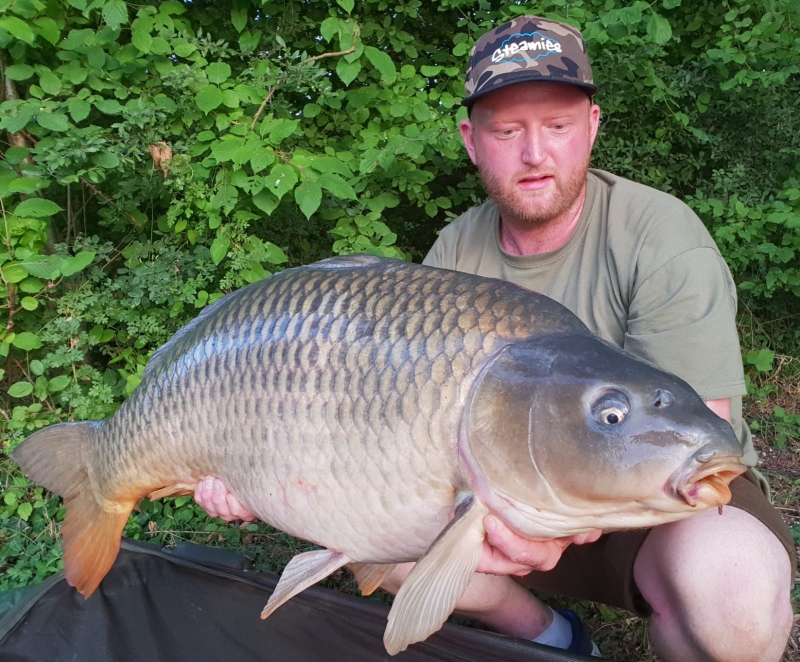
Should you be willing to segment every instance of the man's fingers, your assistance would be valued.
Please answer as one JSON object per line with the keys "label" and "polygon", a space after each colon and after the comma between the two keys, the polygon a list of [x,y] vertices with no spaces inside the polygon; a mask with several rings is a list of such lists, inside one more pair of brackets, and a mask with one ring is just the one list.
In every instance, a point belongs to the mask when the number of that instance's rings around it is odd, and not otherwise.
{"label": "man's fingers", "polygon": [[214,505],[213,498],[214,479],[210,477],[206,477],[198,483],[194,496],[195,500],[207,513],[210,517],[218,517],[218,514]]}
{"label": "man's fingers", "polygon": [[483,558],[477,571],[489,574],[508,574],[522,576],[534,570],[545,571],[553,569],[560,559],[563,552],[569,545],[593,542],[599,538],[602,532],[598,530],[573,536],[541,541],[531,541],[519,536],[511,530],[500,520],[489,514],[483,521],[487,534]]}
{"label": "man's fingers", "polygon": [[220,518],[228,522],[239,519],[246,521],[253,521],[256,517],[230,493],[225,485],[220,479],[213,476],[207,476],[197,484],[195,492],[195,500],[210,516]]}
{"label": "man's fingers", "polygon": [[255,520],[255,515],[252,513],[245,507],[231,494],[227,492],[227,505],[233,519],[238,519],[249,522]]}
{"label": "man's fingers", "polygon": [[500,575],[510,575],[522,577],[528,574],[534,569],[530,566],[514,562],[497,549],[493,547],[485,540],[483,556],[476,572],[485,574]]}

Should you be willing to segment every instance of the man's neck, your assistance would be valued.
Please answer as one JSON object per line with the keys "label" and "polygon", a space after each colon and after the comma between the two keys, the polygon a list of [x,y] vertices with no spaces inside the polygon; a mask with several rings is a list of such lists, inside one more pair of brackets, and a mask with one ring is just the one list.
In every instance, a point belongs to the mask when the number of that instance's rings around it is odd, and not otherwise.
{"label": "man's neck", "polygon": [[499,227],[500,243],[503,250],[508,254],[522,256],[533,255],[555,251],[567,243],[579,224],[586,198],[586,186],[571,207],[561,215],[544,224],[534,226],[514,218],[508,219],[501,217]]}

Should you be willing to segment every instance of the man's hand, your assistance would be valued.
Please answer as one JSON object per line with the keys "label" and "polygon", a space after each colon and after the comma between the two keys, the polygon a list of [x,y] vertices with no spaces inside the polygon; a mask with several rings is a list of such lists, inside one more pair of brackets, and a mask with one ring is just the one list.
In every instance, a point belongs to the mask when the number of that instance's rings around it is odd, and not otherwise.
{"label": "man's hand", "polygon": [[197,503],[212,517],[218,517],[228,522],[235,520],[253,521],[257,518],[231,494],[219,478],[212,476],[208,476],[198,483],[194,496]]}
{"label": "man's hand", "polygon": [[487,536],[484,542],[484,553],[476,572],[487,574],[524,576],[533,571],[547,571],[553,569],[559,560],[564,550],[571,544],[581,544],[594,542],[601,536],[602,531],[596,530],[589,533],[543,541],[530,541],[517,535],[495,516],[487,515],[484,520]]}

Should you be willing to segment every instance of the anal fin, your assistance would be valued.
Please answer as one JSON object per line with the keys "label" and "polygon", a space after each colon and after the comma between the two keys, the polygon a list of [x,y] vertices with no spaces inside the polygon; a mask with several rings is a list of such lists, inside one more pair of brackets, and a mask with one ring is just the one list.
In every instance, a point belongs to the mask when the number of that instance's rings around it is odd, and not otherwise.
{"label": "anal fin", "polygon": [[482,557],[485,534],[483,519],[489,510],[472,494],[466,494],[457,505],[454,519],[450,522],[415,566],[398,591],[388,618],[388,623],[384,636],[384,643],[388,654],[394,655],[404,650],[411,644],[423,640],[441,628],[462,596]]}
{"label": "anal fin", "polygon": [[317,550],[296,555],[287,565],[273,593],[261,613],[261,618],[265,619],[274,612],[277,608],[302,591],[325,578],[349,562],[349,558],[341,553],[328,550]]}
{"label": "anal fin", "polygon": [[350,563],[349,566],[355,577],[362,595],[367,596],[373,593],[381,584],[388,575],[393,571],[397,564],[380,564],[358,563]]}

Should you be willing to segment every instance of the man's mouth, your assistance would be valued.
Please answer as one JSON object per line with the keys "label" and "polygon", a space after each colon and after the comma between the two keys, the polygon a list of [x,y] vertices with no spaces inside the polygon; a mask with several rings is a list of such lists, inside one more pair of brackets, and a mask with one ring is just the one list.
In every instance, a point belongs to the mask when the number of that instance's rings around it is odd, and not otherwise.
{"label": "man's mouth", "polygon": [[548,185],[555,178],[550,174],[538,174],[534,175],[528,175],[517,179],[517,186],[526,190],[534,190],[542,188]]}

